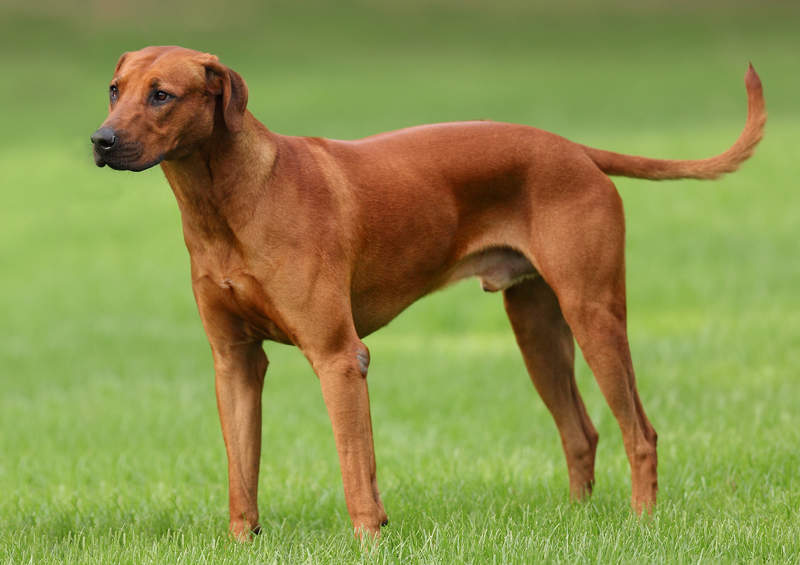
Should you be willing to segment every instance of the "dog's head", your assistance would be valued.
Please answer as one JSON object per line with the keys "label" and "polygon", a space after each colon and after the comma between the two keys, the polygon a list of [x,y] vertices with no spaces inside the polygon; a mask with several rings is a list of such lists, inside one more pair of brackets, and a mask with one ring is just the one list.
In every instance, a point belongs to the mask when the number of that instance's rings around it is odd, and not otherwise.
{"label": "dog's head", "polygon": [[237,73],[220,63],[216,56],[179,47],[148,47],[138,51],[125,53],[120,57],[109,87],[109,115],[98,130],[91,136],[96,164],[101,167],[108,164],[112,169],[140,171],[153,166],[164,160],[176,159],[188,155],[200,144],[209,139],[216,128],[224,128],[233,134],[241,129],[248,98],[248,90],[243,80]]}

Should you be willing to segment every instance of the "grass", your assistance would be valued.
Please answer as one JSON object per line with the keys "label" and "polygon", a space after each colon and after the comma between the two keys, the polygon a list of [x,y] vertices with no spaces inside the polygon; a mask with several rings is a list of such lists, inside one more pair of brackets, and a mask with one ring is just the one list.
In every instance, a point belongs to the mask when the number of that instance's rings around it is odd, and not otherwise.
{"label": "grass", "polygon": [[[588,3],[549,7],[508,1],[490,10],[473,3],[314,3],[314,9],[243,2],[234,8],[177,5],[152,18],[145,3],[140,13],[94,4],[32,6],[11,0],[0,21],[4,124],[1,137],[0,278],[0,563],[48,563],[603,562],[800,561],[800,380],[800,323],[797,162],[797,9],[777,2],[756,6],[612,3],[604,12]],[[424,300],[367,341],[372,353],[370,380],[379,480],[391,522],[377,548],[364,552],[350,534],[334,446],[316,378],[298,351],[269,343],[260,498],[263,535],[244,547],[226,539],[227,500],[224,452],[216,414],[210,354],[192,301],[177,208],[159,170],[130,175],[92,167],[87,137],[104,118],[105,86],[118,53],[150,43],[179,43],[215,52],[249,81],[251,110],[276,132],[349,138],[421,122],[484,117],[537,125],[590,145],[656,156],[705,156],[730,144],[745,117],[742,73],[751,58],[763,77],[770,116],[766,138],[756,155],[740,172],[716,183],[618,181],[628,216],[629,327],[642,398],[660,437],[660,502],[653,518],[640,522],[628,513],[629,477],[618,429],[585,364],[578,363],[578,383],[600,434],[596,493],[588,505],[569,504],[566,471],[555,427],[526,376],[498,296],[482,294],[473,280]]]}

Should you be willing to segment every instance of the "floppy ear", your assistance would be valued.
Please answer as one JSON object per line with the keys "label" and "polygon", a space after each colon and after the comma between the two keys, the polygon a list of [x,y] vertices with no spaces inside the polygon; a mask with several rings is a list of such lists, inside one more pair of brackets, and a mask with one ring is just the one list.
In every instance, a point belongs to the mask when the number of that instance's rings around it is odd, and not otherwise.
{"label": "floppy ear", "polygon": [[204,63],[209,90],[213,95],[220,95],[224,121],[229,131],[236,132],[241,129],[244,113],[246,109],[248,98],[248,88],[240,75],[226,66],[221,64],[215,56],[210,56]]}
{"label": "floppy ear", "polygon": [[120,57],[116,65],[114,73],[116,75],[119,71],[123,63],[127,56],[128,56],[129,52],[124,52]]}

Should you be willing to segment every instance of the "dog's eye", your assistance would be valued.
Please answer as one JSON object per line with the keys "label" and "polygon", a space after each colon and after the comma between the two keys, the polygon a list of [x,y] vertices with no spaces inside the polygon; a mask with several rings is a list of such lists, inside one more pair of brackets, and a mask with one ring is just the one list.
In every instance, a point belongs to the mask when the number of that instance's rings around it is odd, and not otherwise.
{"label": "dog's eye", "polygon": [[117,99],[119,94],[118,87],[115,85],[111,85],[109,88],[109,96],[111,103],[114,103]]}
{"label": "dog's eye", "polygon": [[151,96],[151,104],[157,106],[165,103],[174,97],[173,95],[168,93],[164,91],[159,90],[154,92]]}

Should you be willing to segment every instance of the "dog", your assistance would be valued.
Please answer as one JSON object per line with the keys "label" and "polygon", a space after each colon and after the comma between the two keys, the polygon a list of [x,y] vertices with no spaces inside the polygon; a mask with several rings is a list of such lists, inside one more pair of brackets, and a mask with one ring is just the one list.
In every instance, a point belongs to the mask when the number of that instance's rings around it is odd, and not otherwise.
{"label": "dog", "polygon": [[637,391],[626,327],[623,207],[610,175],[650,179],[712,179],[734,170],[752,154],[763,133],[766,115],[760,79],[751,64],[745,76],[749,110],[743,132],[730,149],[715,157],[698,160],[666,160],[626,155],[589,147],[529,126],[483,121],[425,125],[348,141],[278,135],[268,130],[247,109],[248,89],[242,77],[209,54],[170,45],[122,54],[109,85],[109,116],[91,137],[96,165],[137,172],[159,164],[177,199],[191,265],[192,288],[213,355],[217,401],[228,460],[230,533],[243,541],[259,530],[257,496],[261,437],[261,393],[268,362],[261,342],[271,340],[300,347],[318,377],[337,447],[347,507],[356,535],[377,536],[388,520],[378,490],[367,382],[370,355],[361,338],[381,328],[417,299],[462,278],[478,276],[485,291],[503,293],[505,308],[531,378],[558,427],[567,464],[571,498],[582,499],[592,493],[597,435],[574,380],[574,337],[619,424],[631,470],[633,511],[649,513],[657,499],[657,433],[646,416]]}

